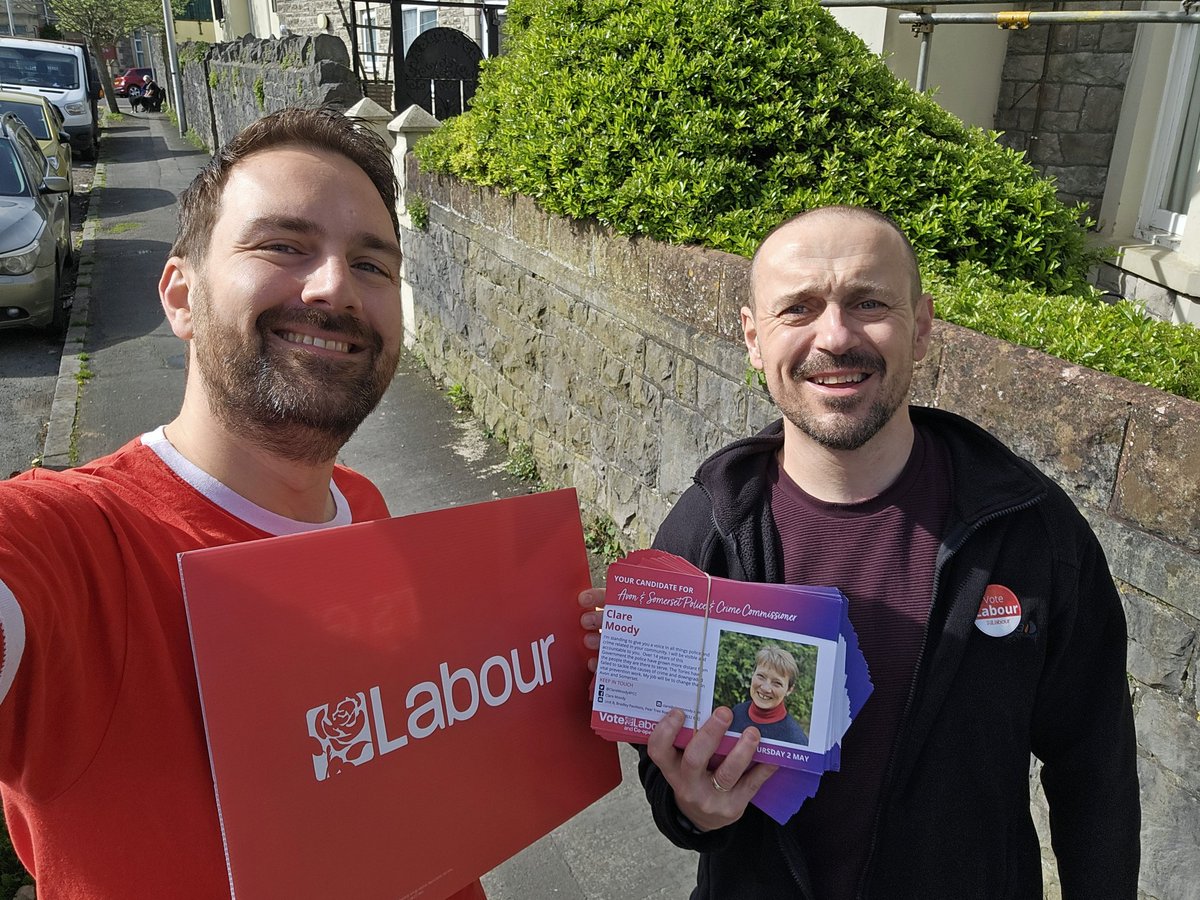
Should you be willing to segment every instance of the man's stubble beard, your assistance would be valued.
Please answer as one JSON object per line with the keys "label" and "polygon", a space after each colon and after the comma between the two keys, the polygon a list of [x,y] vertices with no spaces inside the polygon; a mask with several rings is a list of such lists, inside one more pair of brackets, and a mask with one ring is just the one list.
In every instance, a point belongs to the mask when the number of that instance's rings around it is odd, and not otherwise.
{"label": "man's stubble beard", "polygon": [[[887,424],[906,401],[910,378],[896,377],[888,384],[886,362],[880,357],[856,351],[837,356],[821,353],[814,354],[788,372],[790,381],[784,390],[770,390],[772,398],[781,412],[794,426],[820,446],[834,451],[853,451],[861,448]],[[872,373],[884,382],[884,390],[867,407],[865,416],[856,419],[850,415],[864,403],[861,399],[832,397],[812,401],[820,404],[821,408],[815,410],[786,389],[790,384],[798,387],[812,375],[835,368],[859,369]],[[831,421],[825,417],[829,413],[838,414]]]}
{"label": "man's stubble beard", "polygon": [[[213,314],[206,296],[193,290],[194,341],[197,362],[213,415],[228,429],[273,455],[300,463],[324,463],[332,460],[383,396],[395,372],[400,350],[384,348],[379,334],[357,318],[346,314],[334,315],[315,309],[269,309],[260,315],[253,333],[245,336]],[[365,366],[357,360],[329,359],[304,350],[289,350],[270,343],[267,335],[288,325],[306,323],[366,347],[360,354],[369,356]]]}

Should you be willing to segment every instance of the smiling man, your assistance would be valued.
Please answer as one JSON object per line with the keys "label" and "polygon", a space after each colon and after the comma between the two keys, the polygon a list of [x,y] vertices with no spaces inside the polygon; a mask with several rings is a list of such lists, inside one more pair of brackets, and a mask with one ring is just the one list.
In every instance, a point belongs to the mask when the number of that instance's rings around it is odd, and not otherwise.
{"label": "smiling man", "polygon": [[[160,282],[160,299],[173,332],[189,345],[183,408],[173,421],[90,464],[62,473],[34,470],[0,485],[0,790],[13,843],[44,897],[203,900],[230,895],[176,558],[179,552],[385,517],[384,499],[366,479],[334,463],[337,452],[380,399],[395,370],[400,346],[399,243],[390,152],[368,127],[333,110],[284,110],[253,124],[222,149],[180,198],[180,230]],[[456,896],[483,897],[478,884]]]}
{"label": "smiling man", "polygon": [[640,772],[658,827],[675,843],[701,852],[695,899],[1041,898],[1042,860],[1030,810],[1030,754],[1040,759],[1063,898],[1134,898],[1137,884],[1140,812],[1131,703],[1125,676],[1126,633],[1121,605],[1097,539],[1063,492],[1048,478],[975,425],[950,413],[906,405],[914,366],[928,351],[934,311],[908,240],[887,217],[866,209],[837,207],[803,213],[767,235],[752,263],[750,304],[740,312],[746,346],[783,415],[782,421],[709,457],[658,532],[655,547],[683,556],[713,575],[750,581],[832,585],[843,589],[875,690],[843,740],[840,771],[824,775],[818,793],[783,827],[747,804],[775,768],[750,761],[761,731],[750,722],[727,758],[713,755],[733,719],[730,709],[717,709],[681,752],[673,745],[684,719],[677,709],[661,720],[644,751]]}

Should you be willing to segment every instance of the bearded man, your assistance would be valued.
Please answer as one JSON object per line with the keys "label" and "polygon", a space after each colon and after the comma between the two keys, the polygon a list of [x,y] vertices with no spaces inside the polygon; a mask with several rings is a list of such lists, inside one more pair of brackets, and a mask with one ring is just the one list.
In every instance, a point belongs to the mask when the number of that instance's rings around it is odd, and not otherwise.
{"label": "bearded man", "polygon": [[[385,501],[370,481],[334,463],[337,452],[382,396],[395,370],[401,342],[400,263],[395,185],[389,150],[366,126],[333,110],[292,110],[271,115],[249,127],[223,148],[180,198],[180,229],[160,281],[160,300],[174,334],[189,344],[185,396],[177,418],[103,458],[68,472],[32,471],[0,484],[0,785],[13,844],[46,898],[208,899],[230,895],[176,557],[180,552],[386,517]],[[483,897],[478,883],[456,897]]]}
{"label": "bearded man", "polygon": [[[734,716],[723,707],[696,731],[683,751],[674,746],[684,718],[676,709],[657,724],[639,770],[658,826],[676,844],[701,852],[695,900],[827,900],[963,898],[1018,900],[1042,896],[1042,858],[1030,811],[1030,754],[1039,758],[1063,898],[1133,898],[1137,892],[1140,814],[1133,718],[1125,668],[1126,634],[1121,604],[1097,539],[1060,487],[981,428],[949,412],[907,406],[914,365],[929,350],[933,299],[922,290],[914,249],[893,222],[871,209],[836,207],[813,210],[782,224],[764,239],[751,266],[751,300],[740,312],[745,344],[784,418],[759,434],[718,450],[701,468],[656,535],[655,547],[683,556],[712,575],[749,581],[833,585],[843,590],[875,690],[843,739],[840,771],[826,774],[816,795],[782,827],[749,804],[776,767],[751,764],[760,731],[748,726],[726,758],[713,757]],[[1000,627],[988,616],[996,603],[1007,611]]]}

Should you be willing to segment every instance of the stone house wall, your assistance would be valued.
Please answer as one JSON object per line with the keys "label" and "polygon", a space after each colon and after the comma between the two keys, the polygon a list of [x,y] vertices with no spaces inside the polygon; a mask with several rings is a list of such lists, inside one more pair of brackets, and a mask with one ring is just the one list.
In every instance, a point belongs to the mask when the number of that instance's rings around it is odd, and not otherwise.
{"label": "stone house wall", "polygon": [[[747,286],[747,260],[717,252],[613,235],[599,225],[548,215],[528,199],[420,172],[409,156],[405,192],[429,205],[425,230],[403,229],[406,282],[414,307],[410,333],[434,374],[465,387],[485,425],[512,442],[529,443],[546,484],[575,486],[586,518],[610,517],[620,526],[626,547],[645,546],[702,459],[718,446],[754,431],[777,415],[767,396],[746,383],[746,357],[736,320]],[[1137,719],[1143,799],[1142,899],[1190,897],[1200,879],[1194,836],[1200,832],[1200,733],[1195,686],[1200,628],[1200,405],[938,321],[931,352],[915,374],[913,402],[954,410],[982,424],[1061,483],[1090,519],[1105,548],[1125,604],[1129,627],[1129,671]],[[1057,896],[1052,856],[1046,849],[1047,896]],[[1044,804],[1034,804],[1042,835],[1047,835]]]}
{"label": "stone house wall", "polygon": [[[1000,143],[1025,152],[1029,160],[1040,173],[1057,178],[1060,198],[1069,203],[1082,202],[1090,204],[1092,218],[1098,218],[1131,61],[1137,25],[1111,22],[1040,26],[1010,32],[994,126],[1001,134]],[[1126,3],[1098,0],[1087,9],[1123,9]],[[1052,4],[1032,4],[1032,10],[1052,9]]]}
{"label": "stone house wall", "polygon": [[313,107],[326,104],[347,109],[364,97],[358,81],[349,68],[349,59],[344,43],[330,35],[305,36],[293,35],[284,38],[260,40],[248,37],[238,41],[219,44],[188,42],[180,50],[181,78],[189,125],[202,139],[211,152],[243,128],[265,114],[289,106]]}

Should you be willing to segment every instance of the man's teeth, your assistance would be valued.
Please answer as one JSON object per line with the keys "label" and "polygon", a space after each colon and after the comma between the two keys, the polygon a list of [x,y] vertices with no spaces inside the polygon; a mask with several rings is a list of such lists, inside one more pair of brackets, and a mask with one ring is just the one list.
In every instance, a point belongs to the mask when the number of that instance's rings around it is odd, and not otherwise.
{"label": "man's teeth", "polygon": [[336,341],[323,339],[291,332],[285,332],[283,337],[290,342],[312,345],[318,348],[332,350],[345,353],[350,351],[350,344],[345,342]]}
{"label": "man's teeth", "polygon": [[818,376],[813,379],[816,383],[824,385],[855,384],[860,383],[867,378],[866,373],[859,373],[848,375],[836,375]]}

